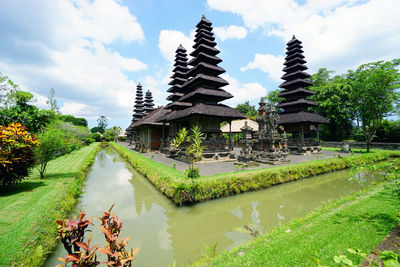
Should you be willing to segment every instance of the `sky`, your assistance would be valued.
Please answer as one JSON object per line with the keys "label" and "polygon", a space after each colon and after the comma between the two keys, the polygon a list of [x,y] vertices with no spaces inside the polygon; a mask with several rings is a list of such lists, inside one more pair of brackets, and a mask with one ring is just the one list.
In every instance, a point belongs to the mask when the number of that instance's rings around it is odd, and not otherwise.
{"label": "sky", "polygon": [[0,0],[0,72],[19,85],[21,89],[33,92],[38,107],[47,109],[46,100],[51,88],[55,89],[55,97],[62,113],[87,118],[90,127],[96,126],[98,116],[103,115],[109,119],[109,126],[128,127],[132,118],[137,83],[142,83],[144,91],[150,90],[157,106],[167,104],[168,89],[176,47],[181,44],[190,52],[193,44],[195,27],[203,14],[213,23],[219,56],[224,61],[218,65],[227,70],[222,76],[231,84],[223,88],[233,94],[234,98],[221,102],[233,107],[246,101],[258,107],[258,101],[270,91],[278,88],[281,80],[286,44],[294,34],[302,43],[310,75],[320,68],[326,68],[340,74],[361,64],[379,60],[389,60],[400,57],[400,26],[399,0],[243,0],[34,0]]}

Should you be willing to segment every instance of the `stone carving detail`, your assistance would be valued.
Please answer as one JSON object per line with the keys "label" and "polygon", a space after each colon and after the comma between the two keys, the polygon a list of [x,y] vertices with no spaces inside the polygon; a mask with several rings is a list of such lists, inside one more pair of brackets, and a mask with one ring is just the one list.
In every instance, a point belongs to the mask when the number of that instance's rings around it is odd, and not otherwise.
{"label": "stone carving detail", "polygon": [[253,128],[249,127],[247,121],[245,121],[245,123],[244,127],[240,128],[240,129],[242,133],[242,138],[241,142],[242,146],[242,149],[239,156],[238,157],[238,161],[241,163],[249,163],[253,161],[254,161],[255,157],[252,153],[252,146],[253,142],[252,137],[252,132]]}
{"label": "stone carving detail", "polygon": [[261,98],[259,110],[259,115],[256,121],[260,128],[250,141],[252,128],[251,128],[246,125],[242,128],[241,128],[243,136],[242,143],[242,151],[238,158],[239,161],[246,162],[253,160],[258,162],[272,164],[274,165],[279,164],[287,163],[288,148],[286,134],[283,127],[279,125],[279,116],[274,106],[271,103],[268,107],[263,98]]}

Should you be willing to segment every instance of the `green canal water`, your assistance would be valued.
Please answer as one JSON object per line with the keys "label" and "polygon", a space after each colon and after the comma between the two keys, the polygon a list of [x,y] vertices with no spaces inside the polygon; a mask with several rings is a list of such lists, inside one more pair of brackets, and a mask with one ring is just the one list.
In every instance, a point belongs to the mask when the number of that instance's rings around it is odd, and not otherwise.
{"label": "green canal water", "polygon": [[[76,212],[83,208],[89,216],[101,216],[112,204],[116,205],[113,211],[123,222],[123,230],[120,236],[132,238],[129,244],[134,248],[140,247],[135,266],[167,266],[175,261],[179,265],[186,265],[193,261],[203,253],[205,246],[210,246],[216,241],[218,251],[229,249],[242,244],[252,238],[240,229],[245,225],[251,225],[259,230],[269,230],[292,219],[303,215],[313,210],[323,202],[332,199],[360,190],[365,185],[349,181],[350,175],[347,171],[334,172],[277,186],[264,190],[242,194],[222,199],[214,200],[188,207],[177,207],[168,199],[154,188],[147,180],[110,148],[106,148],[99,153],[92,169],[87,178],[87,185]],[[66,252],[60,243],[53,255],[49,258],[45,266],[54,266],[60,263],[56,257],[65,256]],[[99,244],[105,246],[103,234],[98,230],[99,222],[94,220],[92,244]]]}

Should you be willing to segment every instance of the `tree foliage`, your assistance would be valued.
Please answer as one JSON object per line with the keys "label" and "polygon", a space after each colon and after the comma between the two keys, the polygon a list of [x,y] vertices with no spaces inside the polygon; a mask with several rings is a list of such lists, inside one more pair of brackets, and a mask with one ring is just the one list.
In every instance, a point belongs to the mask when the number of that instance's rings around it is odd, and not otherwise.
{"label": "tree foliage", "polygon": [[254,119],[257,117],[258,113],[255,107],[251,105],[250,105],[249,101],[245,101],[243,104],[239,104],[234,108],[243,114],[246,118],[250,119]]}
{"label": "tree foliage", "polygon": [[14,83],[6,76],[1,73],[0,74],[0,108],[8,108],[9,105],[14,102],[15,94],[19,89],[18,85]]}
{"label": "tree foliage", "polygon": [[103,134],[107,128],[108,124],[108,120],[105,116],[101,115],[97,120],[98,124],[98,126],[97,126],[100,131],[99,132]]}
{"label": "tree foliage", "polygon": [[278,96],[281,91],[280,89],[275,89],[277,90],[273,90],[269,92],[265,98],[266,99],[272,104],[275,106],[280,102],[285,99],[283,98]]}
{"label": "tree foliage", "polygon": [[57,157],[71,152],[74,150],[81,148],[84,144],[88,144],[94,141],[92,135],[86,127],[80,126],[75,126],[71,123],[59,121],[57,121],[51,125],[44,131],[38,135],[39,145],[35,150],[35,156],[38,167],[39,173],[41,178],[44,178],[45,173],[48,162],[53,159]]}
{"label": "tree foliage", "polygon": [[178,151],[178,154],[182,149],[186,149],[185,153],[189,164],[189,168],[185,172],[186,176],[190,178],[196,178],[200,176],[200,170],[194,166],[194,162],[200,161],[203,157],[202,154],[205,147],[201,144],[204,140],[204,135],[198,126],[194,126],[191,130],[190,135],[186,128],[181,128],[175,138],[171,141],[170,145],[172,149]]}
{"label": "tree foliage", "polygon": [[312,98],[319,105],[313,108],[313,111],[323,116],[329,120],[329,124],[325,125],[321,125],[322,129],[321,134],[321,138],[324,140],[340,141],[346,139],[348,139],[351,134],[353,128],[352,123],[353,118],[352,113],[353,113],[350,101],[351,93],[351,87],[347,79],[341,76],[330,77],[334,72],[321,67],[317,73],[312,75],[310,79],[313,85],[310,89],[316,93]]}
{"label": "tree foliage", "polygon": [[34,135],[31,135],[21,123],[12,123],[7,126],[0,126],[0,190],[4,190],[9,186],[18,182],[28,175],[28,169],[34,165],[34,149],[37,145],[37,141]]}
{"label": "tree foliage", "polygon": [[65,122],[69,122],[76,126],[80,126],[87,127],[88,125],[88,123],[86,119],[84,118],[78,118],[71,115],[63,115],[59,114],[61,115],[57,115],[57,119]]}
{"label": "tree foliage", "polygon": [[62,130],[58,129],[49,129],[38,136],[39,141],[39,145],[35,151],[35,155],[36,161],[38,165],[38,169],[40,176],[40,178],[44,178],[45,173],[48,162],[53,159],[63,154],[65,154],[63,150],[65,135]]}
{"label": "tree foliage", "polygon": [[57,103],[57,101],[54,96],[55,95],[55,91],[52,87],[48,96],[48,100],[46,102],[49,106],[51,111],[52,110],[55,114],[59,114],[60,113],[59,110]]}
{"label": "tree foliage", "polygon": [[361,121],[361,127],[367,146],[367,151],[369,151],[369,145],[373,138],[379,126],[385,117],[392,115],[396,112],[396,107],[399,102],[400,75],[398,67],[400,64],[400,59],[389,61],[379,61],[361,65],[354,71],[350,70],[347,75],[347,77],[352,88],[352,92],[350,100],[352,106],[354,110],[354,114],[357,120]]}
{"label": "tree foliage", "polygon": [[119,134],[121,133],[122,129],[123,128],[116,126],[114,126],[111,128],[106,129],[106,130],[103,135],[107,142],[108,141],[116,141]]}
{"label": "tree foliage", "polygon": [[37,133],[53,120],[55,116],[54,112],[50,110],[40,110],[35,106],[31,104],[33,97],[31,93],[23,91],[15,91],[13,94],[12,99],[7,100],[7,107],[0,108],[0,125],[7,125],[13,122],[17,122],[27,127],[28,130],[33,133]]}

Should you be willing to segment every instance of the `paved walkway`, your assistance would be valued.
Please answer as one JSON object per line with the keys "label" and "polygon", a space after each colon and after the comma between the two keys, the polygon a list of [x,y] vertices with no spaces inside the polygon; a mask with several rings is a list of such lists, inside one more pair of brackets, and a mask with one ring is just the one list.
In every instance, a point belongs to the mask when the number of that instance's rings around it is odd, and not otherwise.
{"label": "paved walkway", "polygon": [[[233,161],[229,162],[212,162],[194,163],[200,170],[201,175],[204,176],[216,174],[221,173],[227,173],[237,171],[242,169],[235,166]],[[283,165],[288,165],[296,163],[311,161],[319,159],[333,158],[336,155],[340,154],[342,157],[351,155],[352,154],[329,151],[322,151],[322,154],[304,155],[290,155],[286,158],[291,162]],[[142,153],[140,154],[144,156],[154,160],[155,161],[171,167],[175,164],[176,169],[182,172],[188,168],[188,164],[184,162],[173,159],[168,157],[164,154],[157,151],[153,152]],[[263,168],[274,167],[274,165],[264,164],[260,163],[257,167],[249,167],[245,168],[246,170],[251,169],[258,169]],[[133,146],[129,146],[128,143],[120,143],[120,144],[129,148],[133,150]],[[241,148],[235,148],[235,153],[239,153]]]}

